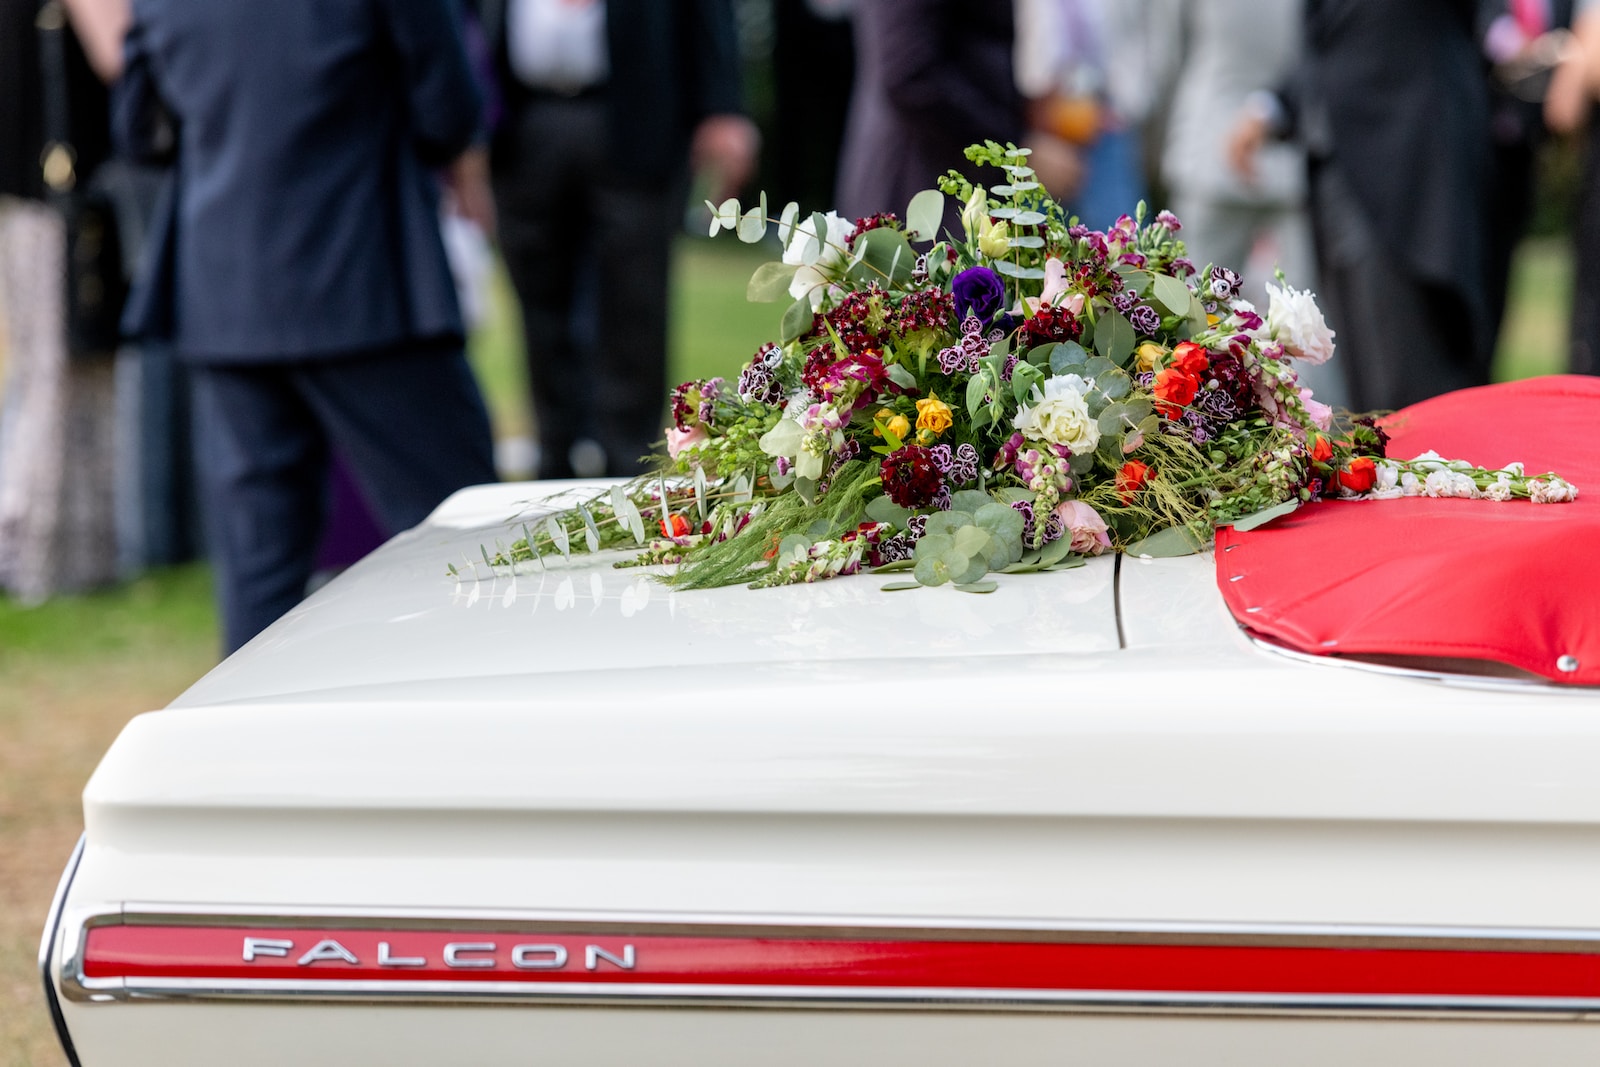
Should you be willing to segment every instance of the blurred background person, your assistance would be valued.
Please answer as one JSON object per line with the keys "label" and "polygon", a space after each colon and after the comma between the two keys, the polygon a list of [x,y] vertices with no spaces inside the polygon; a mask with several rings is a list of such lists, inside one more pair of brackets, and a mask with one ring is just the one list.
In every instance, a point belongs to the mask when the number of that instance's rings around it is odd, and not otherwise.
{"label": "blurred background person", "polygon": [[1562,52],[1544,100],[1543,115],[1550,129],[1559,134],[1582,136],[1577,218],[1574,233],[1574,269],[1569,348],[1569,369],[1574,373],[1600,374],[1600,113],[1595,106],[1600,90],[1600,1],[1578,0],[1572,19],[1573,39]]}
{"label": "blurred background person", "polygon": [[[851,219],[886,211],[902,214],[916,192],[935,187],[936,179],[953,168],[978,181],[991,184],[994,179],[965,160],[964,147],[981,141],[1021,142],[1023,131],[1022,103],[1014,80],[1013,55],[1015,24],[1010,0],[858,0],[854,20],[856,75],[839,168],[838,212]],[[959,235],[959,203],[947,200],[944,228]]]}
{"label": "blurred background person", "polygon": [[1490,212],[1486,258],[1486,284],[1490,336],[1499,337],[1507,305],[1513,258],[1517,247],[1527,234],[1534,210],[1539,156],[1550,131],[1544,115],[1544,99],[1562,50],[1569,41],[1574,6],[1572,0],[1482,0],[1479,11],[1480,33],[1484,56],[1490,67],[1489,90],[1492,155],[1488,200]]}
{"label": "blurred background person", "polygon": [[95,59],[104,75],[114,75],[121,28],[116,10],[83,3],[70,13],[60,2],[0,0],[0,210],[0,390],[0,586],[27,603],[107,583],[116,576],[117,551],[113,503],[114,358],[123,269],[110,208],[96,188],[98,173],[110,154],[106,91],[90,60]]}
{"label": "blurred background person", "polygon": [[1352,407],[1361,410],[1398,408],[1439,393],[1488,382],[1492,345],[1486,276],[1490,144],[1487,90],[1477,35],[1474,0],[1307,0],[1305,58],[1275,94],[1255,95],[1229,137],[1230,164],[1250,185],[1260,183],[1259,154],[1269,137],[1297,139],[1308,152],[1310,199],[1318,265],[1318,296],[1338,343]]}
{"label": "blurred background person", "polygon": [[216,4],[211,0],[135,0],[115,118],[120,140],[143,155],[175,154],[176,188],[126,317],[134,333],[170,336],[194,372],[198,446],[225,649],[236,649],[302,599],[311,574],[323,521],[330,449],[346,457],[365,498],[390,534],[414,525],[455,488],[495,479],[487,416],[462,352],[462,322],[439,231],[437,168],[457,159],[481,131],[481,104],[451,6],[436,0],[280,0],[272,4]]}
{"label": "blurred background person", "polygon": [[[1318,289],[1307,200],[1307,164],[1303,147],[1283,140],[1262,145],[1253,162],[1254,180],[1248,180],[1228,163],[1226,133],[1231,117],[1239,114],[1253,94],[1268,91],[1292,74],[1300,59],[1304,0],[1181,0],[1182,50],[1161,159],[1161,171],[1171,207],[1183,224],[1181,235],[1196,266],[1215,263],[1243,273],[1247,298],[1265,310],[1267,303],[1265,284],[1280,269],[1290,285],[1304,289]],[[1349,401],[1338,358],[1331,364],[1300,368],[1301,380],[1322,402],[1341,407]]]}
{"label": "blurred background person", "polygon": [[502,254],[521,306],[528,375],[538,440],[537,477],[634,476],[661,434],[666,382],[668,285],[671,240],[683,223],[690,168],[704,176],[706,194],[716,201],[743,187],[753,172],[760,135],[742,110],[737,32],[729,0],[481,0],[479,10],[499,74],[506,112],[493,140],[492,169]]}
{"label": "blurred background person", "polygon": [[854,77],[854,50],[851,19],[856,0],[774,0],[772,72],[774,103],[771,126],[778,134],[764,139],[768,155],[769,203],[781,205],[795,200],[805,212],[833,208],[842,134],[846,121]]}
{"label": "blurred background person", "polygon": [[1046,187],[1090,228],[1107,229],[1123,214],[1132,214],[1138,201],[1150,199],[1144,167],[1145,129],[1169,88],[1178,40],[1177,0],[1017,0],[1016,80],[1028,103],[1029,143],[1035,150],[1035,167]]}

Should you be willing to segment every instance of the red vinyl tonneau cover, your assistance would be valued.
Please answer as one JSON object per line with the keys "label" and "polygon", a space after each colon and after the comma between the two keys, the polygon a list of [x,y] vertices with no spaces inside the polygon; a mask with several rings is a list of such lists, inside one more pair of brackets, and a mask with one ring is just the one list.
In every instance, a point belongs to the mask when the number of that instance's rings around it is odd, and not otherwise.
{"label": "red vinyl tonneau cover", "polygon": [[1388,455],[1405,460],[1429,450],[1493,469],[1521,460],[1529,476],[1552,470],[1580,488],[1578,500],[1564,504],[1428,498],[1322,502],[1252,531],[1219,530],[1216,555],[1219,586],[1234,617],[1250,630],[1307,653],[1488,660],[1511,665],[1561,683],[1600,686],[1600,378],[1558,376],[1459,391],[1403,409],[1383,422],[1392,436]]}

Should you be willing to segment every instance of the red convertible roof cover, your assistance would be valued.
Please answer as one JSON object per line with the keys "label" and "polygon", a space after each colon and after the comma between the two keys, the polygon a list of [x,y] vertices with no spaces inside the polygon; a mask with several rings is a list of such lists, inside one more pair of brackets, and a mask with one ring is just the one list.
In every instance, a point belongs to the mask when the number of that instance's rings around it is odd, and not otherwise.
{"label": "red convertible roof cover", "polygon": [[1384,421],[1392,437],[1388,454],[1406,460],[1428,450],[1495,469],[1520,460],[1530,475],[1553,470],[1580,488],[1578,500],[1565,504],[1426,498],[1322,502],[1250,532],[1223,529],[1217,536],[1218,584],[1233,615],[1249,629],[1307,653],[1477,659],[1508,664],[1562,683],[1600,685],[1600,378],[1560,376],[1459,391],[1403,409]]}

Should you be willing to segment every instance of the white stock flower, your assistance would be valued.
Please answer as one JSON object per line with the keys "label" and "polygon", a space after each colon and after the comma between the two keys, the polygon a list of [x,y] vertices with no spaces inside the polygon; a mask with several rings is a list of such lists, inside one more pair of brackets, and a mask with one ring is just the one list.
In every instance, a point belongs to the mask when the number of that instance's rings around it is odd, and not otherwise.
{"label": "white stock flower", "polygon": [[1409,471],[1403,471],[1400,476],[1399,486],[1404,496],[1416,496],[1423,495],[1423,483],[1415,474]]}
{"label": "white stock flower", "polygon": [[1427,496],[1446,498],[1474,498],[1479,494],[1471,476],[1449,469],[1438,469],[1430,472],[1424,481],[1424,490]]}
{"label": "white stock flower", "polygon": [[1067,447],[1075,455],[1082,455],[1093,451],[1099,443],[1100,435],[1097,421],[1090,416],[1084,395],[1093,384],[1074,374],[1050,377],[1043,384],[1043,391],[1036,384],[1030,396],[1032,403],[1021,407],[1014,419],[1013,426],[1029,438]]}
{"label": "white stock flower", "polygon": [[809,216],[794,227],[794,233],[783,255],[783,263],[799,266],[788,289],[794,299],[809,296],[814,311],[820,307],[829,284],[836,280],[847,258],[846,244],[854,228],[853,223],[830,211],[824,217],[827,229],[820,256],[811,264],[804,264],[805,248],[817,235],[814,219]]}
{"label": "white stock flower", "polygon": [[1269,333],[1284,349],[1288,355],[1313,365],[1324,363],[1334,354],[1334,332],[1329,329],[1312,293],[1306,290],[1296,290],[1291,287],[1280,288],[1269,283],[1266,287],[1270,297],[1270,303],[1266,318],[1266,326]]}
{"label": "white stock flower", "polygon": [[1560,503],[1574,501],[1578,494],[1577,488],[1559,477],[1552,476],[1547,479],[1531,479],[1528,484],[1532,503]]}
{"label": "white stock flower", "polygon": [[1399,487],[1401,472],[1399,466],[1392,461],[1384,460],[1379,460],[1376,464],[1375,490],[1384,491],[1395,489]]}
{"label": "white stock flower", "polygon": [[1505,473],[1501,473],[1494,482],[1485,488],[1484,496],[1491,500],[1499,502],[1505,502],[1513,499],[1513,490],[1509,478]]}

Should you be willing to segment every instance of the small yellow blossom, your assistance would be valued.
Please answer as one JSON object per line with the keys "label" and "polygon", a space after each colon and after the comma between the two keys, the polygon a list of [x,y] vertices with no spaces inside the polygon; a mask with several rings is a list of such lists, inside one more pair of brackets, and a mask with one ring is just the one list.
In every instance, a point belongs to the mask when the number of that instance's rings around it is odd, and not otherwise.
{"label": "small yellow blossom", "polygon": [[916,426],[920,430],[924,430],[936,436],[949,429],[952,424],[951,409],[934,394],[930,393],[928,397],[916,400],[917,416]]}
{"label": "small yellow blossom", "polygon": [[1220,317],[1214,313],[1209,313],[1207,316],[1207,320],[1209,325],[1214,327],[1221,321]]}
{"label": "small yellow blossom", "polygon": [[874,420],[874,432],[876,436],[883,437],[885,430],[897,438],[903,440],[909,434],[911,427],[909,420],[906,416],[898,414],[887,408],[882,408],[876,414]]}
{"label": "small yellow blossom", "polygon": [[1167,348],[1155,342],[1148,341],[1139,345],[1135,351],[1136,365],[1141,372],[1147,372],[1155,370],[1165,359],[1170,352]]}

